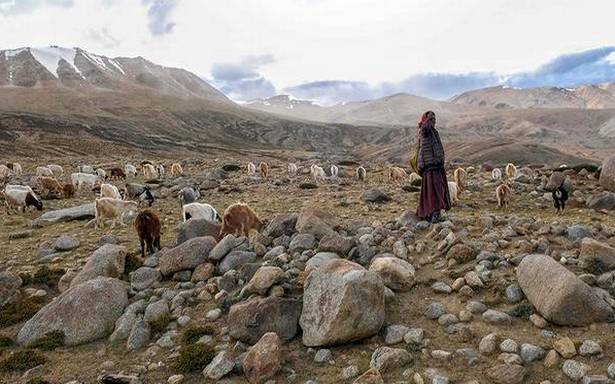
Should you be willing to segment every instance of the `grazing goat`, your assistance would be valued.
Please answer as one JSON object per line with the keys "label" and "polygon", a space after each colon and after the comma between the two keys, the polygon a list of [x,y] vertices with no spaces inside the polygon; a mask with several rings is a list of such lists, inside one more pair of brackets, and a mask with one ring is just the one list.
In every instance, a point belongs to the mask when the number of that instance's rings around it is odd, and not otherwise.
{"label": "grazing goat", "polygon": [[147,201],[150,208],[155,200],[153,195],[150,190],[148,186],[143,185],[134,183],[127,183],[124,189],[124,194],[125,198],[137,199],[140,206],[143,202]]}
{"label": "grazing goat", "polygon": [[336,165],[331,165],[330,170],[331,176],[332,178],[336,178],[338,177],[339,169]]}
{"label": "grazing goat", "polygon": [[3,164],[0,164],[0,181],[6,181],[12,173],[10,168]]}
{"label": "grazing goat", "polygon": [[256,172],[256,167],[254,163],[250,162],[247,165],[247,169],[248,175],[254,175]]}
{"label": "grazing goat", "polygon": [[196,201],[200,198],[200,192],[196,188],[189,186],[188,186],[181,189],[178,194],[178,198],[180,202],[180,206],[181,206],[192,203]]}
{"label": "grazing goat", "polygon": [[161,249],[160,240],[161,225],[160,220],[156,214],[152,211],[147,209],[140,212],[136,217],[134,223],[134,227],[139,237],[142,258],[145,258],[145,253],[146,247],[149,254],[153,254],[155,252],[155,248],[159,250]]}
{"label": "grazing goat", "polygon": [[142,165],[142,171],[145,178],[147,180],[155,179],[157,176],[157,172],[153,165],[151,164],[147,164],[147,163]]}
{"label": "grazing goat", "polygon": [[505,170],[507,178],[510,179],[515,179],[517,176],[517,169],[515,165],[511,163],[508,163],[506,166]]}
{"label": "grazing goat", "polygon": [[52,172],[54,177],[62,177],[64,173],[64,170],[62,166],[55,164],[50,164],[46,167],[49,168]]}
{"label": "grazing goat", "polygon": [[132,211],[137,211],[138,207],[136,202],[112,198],[108,197],[104,197],[95,200],[95,229],[97,229],[103,225],[104,219],[111,219],[112,223],[111,228],[114,228],[119,219],[120,225],[125,225],[122,220],[125,213]]}
{"label": "grazing goat", "polygon": [[102,180],[106,180],[107,179],[107,175],[105,170],[101,168],[97,168],[95,172],[98,177]]}
{"label": "grazing goat", "polygon": [[85,173],[72,173],[71,176],[71,182],[76,188],[78,192],[82,192],[86,187],[93,188],[99,181],[98,176],[96,175]]}
{"label": "grazing goat", "polygon": [[251,230],[259,231],[262,227],[263,223],[252,209],[248,205],[241,203],[236,203],[226,208],[222,220],[222,225],[219,237],[222,238],[228,234],[233,234],[237,236],[243,235],[248,236]]}
{"label": "grazing goat", "polygon": [[35,207],[39,211],[43,211],[43,203],[33,192],[31,188],[27,186],[15,186],[7,185],[4,191],[6,211],[7,215],[11,213],[11,208],[17,208],[17,210],[21,207],[23,212],[25,213],[27,207],[31,206]]}
{"label": "grazing goat", "polygon": [[[159,178],[161,179],[164,178],[165,174],[165,169],[163,165],[159,164],[155,166],[155,168]],[[173,174],[170,175],[173,176]]]}
{"label": "grazing goat", "polygon": [[178,177],[183,175],[183,169],[180,163],[173,163],[171,166],[170,173],[172,177]]}
{"label": "grazing goat", "polygon": [[565,209],[566,201],[568,200],[569,194],[568,196],[568,191],[563,187],[565,186],[559,186],[558,188],[552,191],[552,195],[554,203],[554,207],[556,208],[556,213],[559,214],[563,214]]}
{"label": "grazing goat", "polygon": [[80,173],[95,174],[94,169],[92,166],[86,165],[82,165],[78,167],[78,172]]}
{"label": "grazing goat", "polygon": [[37,178],[40,185],[42,193],[46,194],[50,192],[53,192],[59,195],[63,194],[63,187],[61,183],[57,179],[50,177],[41,176]]}
{"label": "grazing goat", "polygon": [[297,165],[293,163],[289,163],[288,166],[288,173],[290,178],[295,178],[298,172],[298,168]]}
{"label": "grazing goat", "polygon": [[100,197],[108,197],[116,199],[122,199],[122,197],[117,187],[111,184],[103,183],[105,184],[101,184],[100,189]]}
{"label": "grazing goat", "polygon": [[75,193],[75,188],[72,184],[68,183],[65,183],[63,187],[63,194],[65,198],[70,198],[74,197]]}
{"label": "grazing goat", "polygon": [[403,168],[397,167],[390,167],[389,170],[388,177],[389,175],[389,180],[398,183],[402,182],[403,180],[407,178],[407,174],[405,170]]}
{"label": "grazing goat", "polygon": [[135,166],[131,164],[126,164],[124,168],[125,174],[133,178],[136,178],[138,172]]}
{"label": "grazing goat", "polygon": [[204,203],[193,202],[182,206],[182,214],[184,222],[193,218],[196,219],[204,219],[208,221],[215,222],[222,221],[218,213],[213,206],[208,204]]}
{"label": "grazing goat", "polygon": [[38,166],[36,169],[36,176],[41,176],[52,177],[54,176],[52,171],[48,167]]}
{"label": "grazing goat", "polygon": [[364,182],[366,181],[366,170],[363,166],[359,166],[356,170],[356,176],[359,181]]}
{"label": "grazing goat", "polygon": [[317,165],[312,165],[311,170],[311,174],[313,178],[316,182],[320,181],[324,181],[326,178],[326,174],[323,168]]}
{"label": "grazing goat", "polygon": [[259,169],[260,174],[262,178],[268,178],[270,170],[268,163],[264,162],[260,162],[258,167]]}
{"label": "grazing goat", "polygon": [[449,180],[448,185],[449,197],[450,197],[452,205],[456,205],[458,202],[458,196],[459,190],[458,185],[454,182],[450,182]]}
{"label": "grazing goat", "polygon": [[454,177],[454,181],[457,185],[459,190],[459,192],[461,192],[465,190],[465,181],[467,173],[463,168],[460,167],[455,169],[453,176]]}
{"label": "grazing goat", "polygon": [[125,180],[126,178],[126,173],[121,168],[117,167],[113,168],[112,167],[109,171],[109,180],[112,180],[117,179],[115,180],[121,179]]}
{"label": "grazing goat", "polygon": [[512,198],[512,191],[508,184],[505,183],[500,185],[496,188],[496,198],[499,209],[500,208],[508,209],[510,202]]}
{"label": "grazing goat", "polygon": [[498,168],[494,168],[491,173],[492,180],[496,181],[501,179],[502,177],[502,171]]}

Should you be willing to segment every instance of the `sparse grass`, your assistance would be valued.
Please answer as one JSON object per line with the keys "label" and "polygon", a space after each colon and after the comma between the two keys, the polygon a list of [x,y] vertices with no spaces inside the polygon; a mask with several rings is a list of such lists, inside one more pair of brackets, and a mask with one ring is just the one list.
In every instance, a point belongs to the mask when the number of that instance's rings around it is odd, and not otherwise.
{"label": "sparse grass", "polygon": [[513,308],[508,312],[510,316],[526,319],[529,319],[529,316],[535,313],[534,309],[532,305],[528,303],[521,303]]}
{"label": "sparse grass", "polygon": [[215,352],[213,348],[207,345],[199,343],[194,343],[182,347],[177,358],[173,364],[173,369],[178,372],[185,373],[200,371],[204,369],[211,361],[215,356]]}
{"label": "sparse grass", "polygon": [[65,335],[62,331],[53,331],[46,334],[40,339],[33,343],[31,347],[34,348],[47,351],[52,350],[56,348],[64,345],[64,341]]}
{"label": "sparse grass", "polygon": [[170,314],[165,314],[150,322],[150,327],[152,332],[156,333],[160,333],[165,331],[167,326],[173,319],[172,315]]}
{"label": "sparse grass", "polygon": [[24,273],[20,274],[23,282],[23,286],[32,285],[45,285],[51,288],[57,287],[57,284],[60,279],[65,273],[65,269],[59,268],[50,268],[47,266],[41,266],[33,275]]}
{"label": "sparse grass", "polygon": [[37,351],[33,350],[22,350],[15,352],[4,359],[0,363],[0,372],[23,371],[30,369],[47,362],[47,358],[41,353]]}
{"label": "sparse grass", "polygon": [[7,347],[11,347],[14,343],[13,339],[7,336],[0,336],[0,348]]}
{"label": "sparse grass", "polygon": [[30,318],[44,306],[45,302],[45,298],[36,296],[32,296],[7,305],[0,310],[0,327],[9,326]]}
{"label": "sparse grass", "polygon": [[52,384],[52,382],[46,380],[40,377],[36,377],[27,381],[26,384]]}
{"label": "sparse grass", "polygon": [[207,335],[215,335],[215,329],[213,325],[207,324],[205,325],[194,325],[186,328],[182,337],[182,342],[186,345],[196,343],[202,336]]}

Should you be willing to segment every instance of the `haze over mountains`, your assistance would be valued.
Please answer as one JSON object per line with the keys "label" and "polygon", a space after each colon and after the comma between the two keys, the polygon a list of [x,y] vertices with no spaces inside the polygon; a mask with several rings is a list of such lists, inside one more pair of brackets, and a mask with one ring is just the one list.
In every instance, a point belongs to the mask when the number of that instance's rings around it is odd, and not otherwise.
{"label": "haze over mountains", "polygon": [[224,148],[237,151],[254,150],[310,150],[340,155],[354,155],[392,161],[404,161],[419,115],[426,110],[435,110],[451,157],[497,161],[546,162],[597,160],[615,147],[615,83],[579,86],[573,89],[550,87],[522,89],[499,86],[466,92],[448,101],[438,101],[403,93],[382,98],[323,107],[311,102],[282,95],[238,105],[198,76],[183,69],[163,67],[142,58],[111,58],[91,53],[79,48],[46,47],[0,50],[0,151],[9,154],[25,154],[36,149],[59,155],[74,153],[94,153],[107,150],[109,145],[144,150],[196,152]]}

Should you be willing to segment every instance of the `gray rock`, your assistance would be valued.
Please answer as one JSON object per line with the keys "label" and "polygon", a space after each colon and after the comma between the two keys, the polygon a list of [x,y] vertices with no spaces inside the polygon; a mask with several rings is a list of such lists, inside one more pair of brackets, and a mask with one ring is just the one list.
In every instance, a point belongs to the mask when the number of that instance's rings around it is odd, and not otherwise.
{"label": "gray rock", "polygon": [[510,339],[506,339],[500,343],[500,350],[503,352],[513,353],[517,353],[518,347],[518,345],[514,340]]}
{"label": "gray rock", "polygon": [[303,330],[303,343],[307,346],[323,346],[339,344],[357,340],[374,335],[379,331],[384,321],[385,316],[384,285],[378,275],[365,269],[359,265],[343,259],[338,259],[312,272],[306,282],[304,289],[303,308],[300,320],[300,324]]}
{"label": "gray rock", "polygon": [[190,219],[185,222],[180,223],[177,228],[177,235],[176,244],[179,245],[193,238],[202,237],[217,237],[220,231],[221,225],[220,223],[214,222],[204,219]]}
{"label": "gray rock", "polygon": [[517,283],[513,283],[508,286],[507,287],[505,291],[506,298],[508,302],[513,303],[517,303],[524,299],[523,298],[523,292]]}
{"label": "gray rock", "polygon": [[498,384],[519,384],[523,382],[527,374],[527,370],[523,366],[514,364],[502,364],[493,367],[487,370],[485,375]]}
{"label": "gray rock", "polygon": [[495,333],[491,333],[482,338],[479,344],[479,352],[482,354],[486,354],[486,355],[494,353],[496,349],[497,345],[497,336]]}
{"label": "gray rock", "polygon": [[599,180],[600,184],[603,188],[612,192],[615,192],[615,156],[610,156],[605,159],[602,164],[602,169],[600,173],[600,178]]}
{"label": "gray rock", "polygon": [[476,301],[469,301],[466,305],[466,310],[467,310],[473,314],[481,314],[485,312],[488,309],[486,305],[480,302]]}
{"label": "gray rock", "polygon": [[297,234],[291,241],[289,248],[289,252],[293,253],[296,252],[303,252],[303,251],[316,248],[317,244],[318,244],[316,239],[314,235],[307,233],[303,234]]}
{"label": "gray rock", "polygon": [[335,233],[336,221],[333,215],[330,213],[317,208],[304,208],[298,217],[295,228],[298,233],[309,233],[314,235],[318,240],[325,236]]}
{"label": "gray rock", "polygon": [[344,368],[341,373],[341,378],[345,380],[348,380],[357,377],[359,374],[359,368],[355,365],[351,365]]}
{"label": "gray rock", "polygon": [[584,384],[609,384],[613,382],[606,376],[604,375],[587,375],[589,376],[584,376],[582,382]]}
{"label": "gray rock", "polygon": [[586,270],[595,273],[603,273],[615,269],[615,248],[590,238],[584,238],[581,242],[581,246],[579,254],[579,265]]}
{"label": "gray rock", "polygon": [[610,366],[607,367],[607,371],[609,378],[614,379],[615,379],[615,362],[608,365]]}
{"label": "gray rock", "polygon": [[64,252],[72,250],[78,247],[80,244],[79,240],[74,237],[65,235],[63,235],[56,239],[55,243],[54,244],[54,249],[59,252]]}
{"label": "gray rock", "polygon": [[284,272],[281,268],[272,266],[261,266],[256,272],[245,287],[243,288],[241,293],[244,297],[249,294],[254,293],[261,295],[265,295],[271,286],[278,284],[284,279]]}
{"label": "gray rock", "polygon": [[318,245],[319,251],[326,252],[333,252],[342,255],[347,255],[350,251],[356,244],[354,238],[347,236],[342,236],[336,233],[335,233],[322,237]]}
{"label": "gray rock", "polygon": [[543,348],[529,344],[525,343],[521,345],[520,355],[525,364],[530,363],[534,361],[543,359],[547,353]]}
{"label": "gray rock", "polygon": [[231,353],[227,351],[220,351],[214,358],[207,366],[203,371],[203,375],[211,379],[215,380],[219,380],[223,377],[231,372],[235,366],[235,361]]}
{"label": "gray rock", "polygon": [[272,238],[276,238],[284,235],[291,236],[295,232],[295,228],[298,217],[298,214],[294,213],[284,214],[276,216],[273,220],[271,220],[267,226],[263,231],[263,235]]}
{"label": "gray rock", "polygon": [[19,290],[23,282],[21,278],[16,274],[9,271],[2,271],[0,274],[0,308],[7,304],[13,302],[22,296]]}
{"label": "gray rock", "polygon": [[433,302],[427,306],[423,314],[427,319],[434,320],[447,313],[446,307],[441,303],[439,302]]}
{"label": "gray rock", "polygon": [[127,251],[125,247],[111,244],[105,244],[93,252],[84,266],[72,280],[70,286],[73,287],[86,281],[99,277],[108,277],[119,278],[124,272],[126,255]]}
{"label": "gray rock", "polygon": [[333,361],[333,356],[330,350],[328,349],[319,349],[316,353],[314,357],[314,362],[319,363],[328,363]]}
{"label": "gray rock", "polygon": [[149,324],[163,316],[170,314],[169,303],[167,299],[161,299],[150,304],[146,307],[143,320]]}
{"label": "gray rock", "polygon": [[387,287],[395,291],[409,291],[415,284],[415,269],[411,264],[404,260],[394,257],[378,257],[373,260],[369,269],[379,275]]}
{"label": "gray rock", "polygon": [[323,266],[327,264],[332,261],[341,258],[337,254],[329,252],[319,252],[313,256],[306,262],[305,271],[308,272],[314,270]]}
{"label": "gray rock", "polygon": [[525,257],[517,269],[517,279],[521,288],[530,302],[544,318],[556,324],[563,325],[581,326],[597,322],[605,321],[614,311],[597,292],[586,284],[574,274],[548,256],[540,255],[531,255]]}
{"label": "gray rock", "polygon": [[138,350],[146,346],[149,341],[151,336],[151,332],[149,324],[142,319],[139,319],[134,323],[127,341],[127,349],[131,351]]}
{"label": "gray rock", "polygon": [[365,201],[369,203],[384,203],[388,202],[392,200],[391,197],[384,192],[378,188],[373,188],[368,190],[363,193],[362,198]]}
{"label": "gray rock", "polygon": [[243,251],[247,250],[249,246],[247,238],[243,236],[241,237],[237,237],[231,234],[226,236],[219,242],[216,245],[211,251],[209,255],[209,259],[216,261],[221,260],[229,253],[234,250],[239,250]]}
{"label": "gray rock", "polygon": [[404,336],[409,332],[409,328],[403,325],[390,325],[385,330],[385,344],[390,345],[401,343],[404,339]]}
{"label": "gray rock", "polygon": [[602,191],[604,192],[591,196],[587,201],[587,207],[591,209],[598,210],[615,210],[615,193],[607,191]]}
{"label": "gray rock", "polygon": [[158,270],[154,268],[145,267],[141,267],[136,270],[130,273],[130,282],[133,289],[139,290],[143,290],[151,287],[162,280],[162,276]]}
{"label": "gray rock", "polygon": [[574,381],[578,381],[582,379],[586,374],[590,368],[588,366],[580,362],[573,360],[566,360],[562,366],[562,370],[565,375],[569,378]]}
{"label": "gray rock", "polygon": [[603,351],[601,346],[596,342],[592,340],[585,340],[579,348],[579,353],[583,356],[591,356],[598,355],[602,354]]}
{"label": "gray rock", "polygon": [[216,244],[216,240],[212,237],[196,237],[185,242],[173,248],[164,250],[160,252],[159,263],[159,268],[161,273],[166,276],[170,275],[181,270],[192,269],[206,261],[211,250]]}
{"label": "gray rock", "polygon": [[36,219],[32,221],[32,227],[41,227],[67,221],[92,219],[95,215],[95,211],[94,202],[82,205],[53,211],[46,212]]}
{"label": "gray rock", "polygon": [[592,235],[591,229],[586,226],[580,225],[575,225],[568,227],[567,232],[568,238],[572,241],[579,241],[587,237],[591,237]]}
{"label": "gray rock", "polygon": [[443,282],[439,281],[433,283],[431,287],[434,292],[438,293],[442,293],[449,294],[452,292],[452,288],[447,284]]}
{"label": "gray rock", "polygon": [[254,262],[256,259],[256,255],[254,252],[246,251],[233,251],[226,255],[223,259],[218,266],[219,273],[223,274],[233,269],[238,269],[241,265]]}
{"label": "gray rock", "polygon": [[77,345],[105,337],[113,331],[116,320],[122,315],[124,309],[128,303],[128,298],[125,284],[117,279],[103,277],[87,281],[71,288],[58,296],[55,300],[46,305],[24,324],[17,336],[17,342],[22,345],[28,346],[40,339],[48,333],[54,331],[63,332],[65,336],[64,341],[66,345]]}
{"label": "gray rock", "polygon": [[385,347],[377,348],[372,355],[370,363],[370,368],[376,369],[383,372],[404,366],[412,361],[412,355],[404,349]]}
{"label": "gray rock", "polygon": [[424,336],[424,330],[421,328],[410,328],[404,336],[404,342],[407,344],[411,344],[418,345],[422,344]]}
{"label": "gray rock", "polygon": [[495,324],[509,324],[512,322],[512,318],[507,314],[502,312],[490,309],[486,310],[482,315],[483,320],[490,323]]}
{"label": "gray rock", "polygon": [[114,343],[127,340],[135,323],[137,322],[137,315],[134,310],[130,310],[130,305],[123,314],[119,317],[115,323],[115,328],[113,332],[109,337],[109,342]]}

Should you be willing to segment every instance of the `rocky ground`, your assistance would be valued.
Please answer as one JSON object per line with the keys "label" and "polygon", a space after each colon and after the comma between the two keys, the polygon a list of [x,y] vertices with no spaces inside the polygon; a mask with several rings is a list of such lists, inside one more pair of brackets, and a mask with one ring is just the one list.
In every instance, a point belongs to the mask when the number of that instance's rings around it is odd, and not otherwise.
{"label": "rocky ground", "polygon": [[[0,383],[199,383],[203,382],[252,383],[542,383],[605,383],[615,380],[615,336],[612,331],[615,283],[615,194],[604,191],[591,171],[572,168],[554,176],[549,169],[524,169],[512,183],[514,194],[509,211],[497,209],[494,192],[497,185],[479,163],[468,174],[467,186],[443,223],[432,225],[414,218],[419,188],[405,183],[397,186],[387,180],[384,166],[369,164],[366,184],[353,179],[355,165],[341,166],[340,177],[315,186],[306,174],[311,161],[299,162],[303,174],[291,181],[285,177],[285,162],[269,158],[274,174],[267,180],[245,175],[246,157],[183,159],[185,177],[149,183],[159,198],[152,208],[163,219],[162,251],[141,260],[137,237],[131,226],[94,230],[87,206],[78,220],[48,223],[49,212],[93,202],[94,192],[72,199],[47,199],[42,220],[40,212],[0,216],[0,235],[3,243],[0,261]],[[268,224],[248,239],[229,236],[218,242],[211,237],[216,228],[194,219],[183,225],[176,192],[185,185],[200,186],[202,200],[222,211],[237,200],[249,204]],[[563,216],[557,216],[546,186],[567,176],[576,189]],[[71,173],[78,163],[60,163]],[[23,163],[27,171],[33,171],[35,164]]]}

